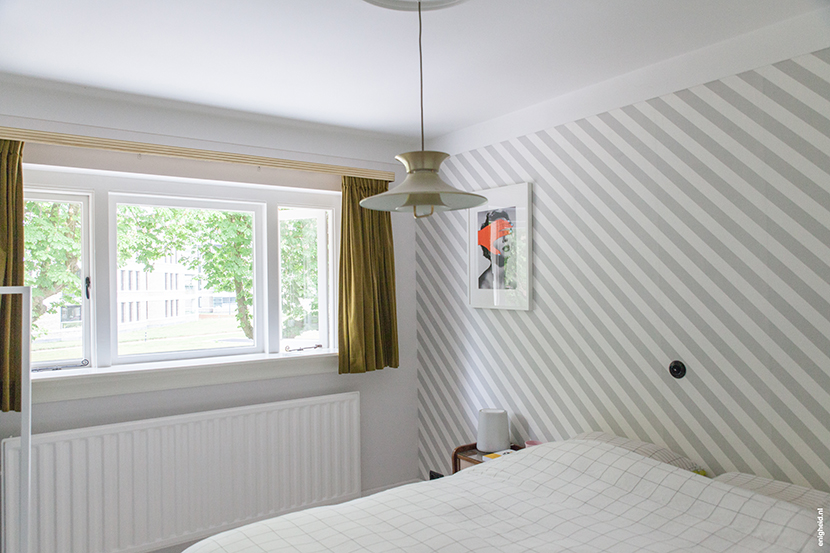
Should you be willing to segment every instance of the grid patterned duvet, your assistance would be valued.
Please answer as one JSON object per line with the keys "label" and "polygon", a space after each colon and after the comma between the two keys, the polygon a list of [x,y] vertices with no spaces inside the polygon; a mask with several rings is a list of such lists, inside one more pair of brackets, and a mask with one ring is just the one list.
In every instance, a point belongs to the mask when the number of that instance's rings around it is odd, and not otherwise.
{"label": "grid patterned duvet", "polygon": [[747,552],[819,552],[815,511],[718,482],[605,443],[574,439],[531,447],[516,454],[469,468],[451,477],[409,485],[339,505],[315,508],[259,522],[217,535],[191,546],[185,553],[324,552],[580,552]]}

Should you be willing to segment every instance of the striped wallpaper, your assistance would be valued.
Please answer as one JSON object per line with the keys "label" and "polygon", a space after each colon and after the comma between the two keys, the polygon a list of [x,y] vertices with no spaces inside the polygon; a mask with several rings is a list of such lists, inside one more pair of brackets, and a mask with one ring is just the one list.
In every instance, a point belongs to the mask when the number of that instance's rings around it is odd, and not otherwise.
{"label": "striped wallpaper", "polygon": [[[420,469],[448,472],[453,447],[474,441],[478,408],[499,406],[509,410],[513,440],[559,440],[587,430],[604,430],[665,445],[700,462],[713,474],[738,470],[830,490],[830,53],[829,49],[455,156],[444,164],[444,178],[461,189],[480,190],[526,181],[533,182],[533,294],[531,311],[474,310],[467,305],[466,212],[450,212],[421,221],[416,235]],[[672,379],[667,368],[672,359],[684,360],[689,372],[683,380]]]}

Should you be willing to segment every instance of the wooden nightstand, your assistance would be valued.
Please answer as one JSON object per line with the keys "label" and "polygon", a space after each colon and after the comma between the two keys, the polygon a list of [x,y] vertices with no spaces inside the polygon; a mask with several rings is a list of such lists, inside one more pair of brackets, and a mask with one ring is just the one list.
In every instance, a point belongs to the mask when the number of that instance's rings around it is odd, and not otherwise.
{"label": "wooden nightstand", "polygon": [[[456,447],[452,454],[452,466],[453,474],[464,468],[482,463],[484,453],[476,449],[476,443],[472,443]],[[518,451],[524,448],[521,445],[511,444],[511,449]]]}

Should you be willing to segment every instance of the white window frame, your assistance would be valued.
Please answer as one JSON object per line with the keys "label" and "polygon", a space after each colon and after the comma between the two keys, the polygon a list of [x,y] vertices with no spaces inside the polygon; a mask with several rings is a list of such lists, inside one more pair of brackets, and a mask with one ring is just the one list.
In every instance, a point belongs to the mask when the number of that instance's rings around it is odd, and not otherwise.
{"label": "white window frame", "polygon": [[[80,191],[56,191],[35,187],[24,186],[24,201],[39,201],[77,203],[81,204],[81,273],[82,348],[82,359],[88,360],[92,366],[95,362],[95,350],[93,342],[93,311],[91,307],[92,301],[86,297],[85,286],[85,278],[92,278],[93,254],[93,249],[91,244],[92,230],[90,215],[91,193]],[[57,367],[74,367],[82,360],[68,359],[67,360],[32,362],[31,366],[34,371],[44,370]]]}
{"label": "white window frame", "polygon": [[[295,216],[287,217],[285,219],[316,218],[317,222],[318,249],[317,256],[318,290],[319,295],[318,306],[318,312],[332,312],[336,303],[335,287],[335,275],[332,271],[334,264],[332,257],[334,251],[330,242],[333,232],[334,211],[329,208],[320,208],[298,207],[284,205],[280,208],[289,208],[297,212]],[[331,348],[336,341],[336,321],[335,317],[328,317],[327,324],[319,326],[320,337],[319,341],[324,349]],[[286,351],[281,335],[282,323],[282,307],[281,298],[277,303],[278,309],[277,340],[279,341],[281,350]],[[301,340],[289,339],[289,341],[300,347],[306,347],[314,345]],[[280,226],[277,226],[276,233],[277,244],[281,247],[281,241]],[[330,212],[330,217],[326,220],[325,211]],[[303,211],[309,211],[307,215],[303,217]],[[317,213],[309,213],[313,210]]]}
{"label": "white window frame", "polygon": [[[341,194],[337,191],[252,184],[59,167],[23,163],[26,191],[41,190],[50,194],[87,195],[89,199],[89,238],[92,288],[91,316],[87,317],[91,328],[90,366],[86,368],[34,373],[38,402],[86,398],[104,395],[163,390],[315,374],[333,374],[337,372],[336,329],[337,314],[336,287],[339,259]],[[172,196],[191,200],[265,204],[264,217],[259,218],[264,227],[262,242],[256,244],[270,254],[260,264],[265,276],[260,277],[263,290],[264,312],[268,314],[263,327],[262,352],[125,364],[114,358],[113,335],[117,284],[111,271],[115,270],[115,251],[111,194],[161,196]],[[270,300],[279,297],[279,262],[277,240],[280,207],[326,209],[332,212],[329,248],[329,348],[300,353],[283,353],[279,347],[279,302]]]}
{"label": "white window frame", "polygon": [[[217,200],[188,197],[109,192],[110,216],[108,223],[110,240],[110,281],[116,283],[120,269],[117,266],[117,206],[121,204],[160,207],[246,212],[253,213],[253,303],[254,345],[246,347],[206,349],[159,353],[122,355],[118,353],[118,322],[111,325],[111,357],[113,365],[118,365],[218,357],[268,352],[266,335],[265,306],[267,302],[267,291],[264,283],[266,278],[264,261],[267,256],[264,225],[266,204],[262,203]],[[173,273],[165,273],[165,290],[175,291]],[[115,310],[120,289],[115,285],[111,289],[111,305]],[[171,318],[177,314],[172,299],[169,310]]]}

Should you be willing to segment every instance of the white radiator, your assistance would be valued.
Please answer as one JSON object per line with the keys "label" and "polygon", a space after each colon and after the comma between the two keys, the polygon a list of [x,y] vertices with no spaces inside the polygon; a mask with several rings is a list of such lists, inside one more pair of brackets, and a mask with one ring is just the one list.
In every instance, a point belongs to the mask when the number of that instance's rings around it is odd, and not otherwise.
{"label": "white radiator", "polygon": [[[32,438],[32,506],[30,550],[45,553],[144,552],[196,539],[249,522],[308,507],[339,502],[361,496],[359,394],[355,392],[37,435]],[[3,440],[3,502],[4,552],[13,553],[18,542],[20,438]]]}

